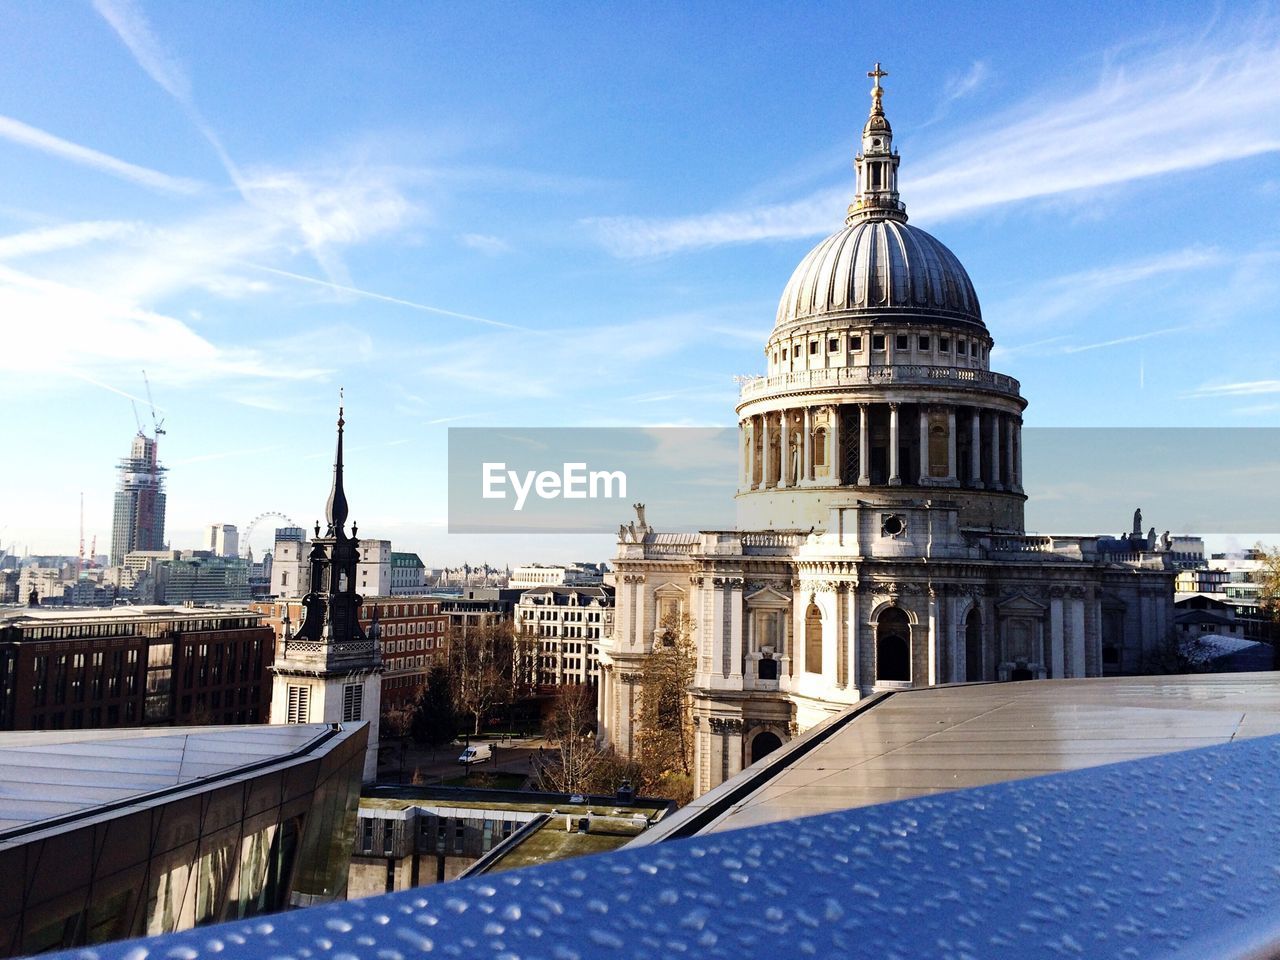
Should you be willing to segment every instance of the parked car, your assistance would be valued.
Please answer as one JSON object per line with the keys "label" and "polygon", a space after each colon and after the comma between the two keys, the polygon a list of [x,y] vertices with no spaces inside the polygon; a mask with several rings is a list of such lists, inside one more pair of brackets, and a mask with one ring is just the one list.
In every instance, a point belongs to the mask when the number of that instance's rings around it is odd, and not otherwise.
{"label": "parked car", "polygon": [[458,758],[458,762],[464,764],[470,764],[492,759],[492,747],[488,744],[475,744],[477,745],[468,746]]}

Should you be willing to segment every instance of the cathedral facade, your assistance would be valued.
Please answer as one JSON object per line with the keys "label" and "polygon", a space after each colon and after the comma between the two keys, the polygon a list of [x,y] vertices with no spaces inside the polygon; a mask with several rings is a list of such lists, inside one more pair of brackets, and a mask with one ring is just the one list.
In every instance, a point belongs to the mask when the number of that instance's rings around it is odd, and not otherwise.
{"label": "cathedral facade", "polygon": [[764,348],[766,373],[743,384],[737,408],[741,451],[737,530],[685,534],[661,533],[643,518],[621,530],[615,563],[617,595],[613,634],[600,642],[599,725],[600,738],[627,756],[635,754],[640,678],[646,657],[676,623],[691,632],[695,648],[695,793],[704,793],[809,727],[872,694],[941,683],[1097,676],[1155,670],[1173,628],[1172,556],[1151,538],[1027,536],[1024,527],[1021,429],[1026,400],[1016,379],[990,369],[991,339],[973,285],[956,256],[932,235],[910,224],[897,188],[898,163],[876,65],[870,112],[855,162],[858,186],[844,225],[804,257],[783,291],[773,331]]}

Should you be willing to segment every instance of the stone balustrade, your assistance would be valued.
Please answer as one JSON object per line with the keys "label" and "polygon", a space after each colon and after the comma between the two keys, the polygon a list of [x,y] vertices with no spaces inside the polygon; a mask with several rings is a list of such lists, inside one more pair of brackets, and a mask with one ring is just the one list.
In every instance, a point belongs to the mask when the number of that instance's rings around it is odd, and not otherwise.
{"label": "stone balustrade", "polygon": [[893,364],[878,366],[856,367],[837,367],[789,372],[772,376],[760,376],[743,382],[740,393],[741,402],[776,394],[850,386],[866,386],[895,384],[912,385],[951,385],[980,388],[1014,397],[1020,397],[1020,385],[1017,379],[997,372],[975,368],[917,364]]}

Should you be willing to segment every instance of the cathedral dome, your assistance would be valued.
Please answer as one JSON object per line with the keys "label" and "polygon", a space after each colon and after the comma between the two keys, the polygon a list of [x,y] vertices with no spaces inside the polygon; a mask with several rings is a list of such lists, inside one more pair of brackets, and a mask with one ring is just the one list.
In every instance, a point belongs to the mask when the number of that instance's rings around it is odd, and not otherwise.
{"label": "cathedral dome", "polygon": [[888,320],[918,319],[929,322],[950,322],[984,329],[978,300],[970,278],[956,256],[946,246],[925,231],[907,224],[902,214],[880,217],[869,211],[868,215],[853,214],[845,227],[816,245],[797,266],[782,295],[776,319],[777,328],[816,318],[866,317],[867,313]]}
{"label": "cathedral dome", "polygon": [[899,154],[893,146],[893,131],[883,111],[881,78],[888,75],[877,65],[868,75],[875,79],[871,110],[863,130],[861,148],[855,159],[857,191],[843,228],[814,247],[795,270],[782,295],[777,314],[775,334],[794,324],[815,319],[940,323],[986,333],[972,281],[954,254],[931,234],[907,224],[907,214],[898,192]]}

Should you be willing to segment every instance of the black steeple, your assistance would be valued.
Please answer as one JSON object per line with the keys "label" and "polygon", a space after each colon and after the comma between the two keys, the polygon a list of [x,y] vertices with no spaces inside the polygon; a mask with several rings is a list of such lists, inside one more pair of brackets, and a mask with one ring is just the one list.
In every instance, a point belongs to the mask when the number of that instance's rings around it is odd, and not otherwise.
{"label": "black steeple", "polygon": [[331,645],[345,655],[367,656],[363,648],[368,642],[359,622],[359,611],[363,600],[356,592],[357,565],[359,560],[359,547],[354,528],[351,537],[347,536],[344,529],[349,510],[343,483],[343,446],[344,416],[341,404],[337,423],[338,435],[332,487],[326,507],[327,530],[324,537],[316,536],[308,556],[310,571],[310,590],[303,599],[304,616],[293,640]]}
{"label": "black steeple", "polygon": [[[343,431],[344,427],[343,406],[340,402],[337,424],[337,444],[332,487],[326,506],[326,519],[328,523],[327,536],[345,539],[344,525],[348,516],[348,506],[343,483]],[[340,389],[340,400],[342,394]]]}

